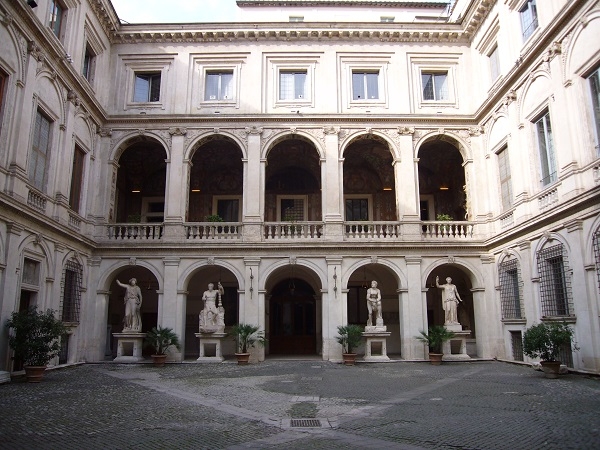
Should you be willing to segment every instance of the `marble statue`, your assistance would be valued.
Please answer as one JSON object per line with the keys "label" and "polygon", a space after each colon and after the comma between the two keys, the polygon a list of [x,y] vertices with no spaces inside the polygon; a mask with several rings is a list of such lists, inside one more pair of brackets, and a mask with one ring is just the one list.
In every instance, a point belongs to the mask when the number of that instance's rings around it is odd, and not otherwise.
{"label": "marble statue", "polygon": [[208,283],[208,289],[203,294],[202,299],[204,303],[204,307],[199,316],[199,331],[202,333],[222,333],[225,327],[224,318],[225,311],[223,307],[221,298],[224,293],[224,289],[220,282],[219,282],[216,290],[214,290],[214,283]]}
{"label": "marble statue", "polygon": [[371,283],[371,287],[367,290],[366,299],[367,299],[368,317],[367,326],[373,326],[373,316],[375,313],[375,326],[383,326],[382,312],[381,299],[381,295],[380,290],[377,288],[378,282],[373,280]]}
{"label": "marble statue", "polygon": [[455,285],[451,283],[452,279],[449,277],[446,278],[446,283],[441,285],[439,283],[439,277],[436,277],[436,287],[442,289],[442,306],[445,313],[445,324],[459,324],[457,316],[457,311],[458,303],[462,301]]}
{"label": "marble statue", "polygon": [[141,290],[137,284],[136,278],[131,278],[127,284],[122,283],[118,280],[115,280],[119,286],[126,289],[124,298],[125,312],[123,332],[141,332],[142,328],[141,312],[142,298]]}

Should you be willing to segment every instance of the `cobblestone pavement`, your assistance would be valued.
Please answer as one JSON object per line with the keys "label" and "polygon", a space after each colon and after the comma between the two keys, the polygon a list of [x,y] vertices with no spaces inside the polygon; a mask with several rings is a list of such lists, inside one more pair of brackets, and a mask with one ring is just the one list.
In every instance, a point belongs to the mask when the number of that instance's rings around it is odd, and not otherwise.
{"label": "cobblestone pavement", "polygon": [[160,369],[150,365],[92,364],[49,371],[41,384],[28,384],[19,380],[0,386],[0,449],[267,449],[283,447],[287,450],[304,449],[600,449],[600,378],[569,374],[553,381],[528,367],[498,362],[445,363],[441,366],[412,362],[362,364],[352,367],[320,361],[268,361],[243,367],[230,362],[219,364],[172,364]]}

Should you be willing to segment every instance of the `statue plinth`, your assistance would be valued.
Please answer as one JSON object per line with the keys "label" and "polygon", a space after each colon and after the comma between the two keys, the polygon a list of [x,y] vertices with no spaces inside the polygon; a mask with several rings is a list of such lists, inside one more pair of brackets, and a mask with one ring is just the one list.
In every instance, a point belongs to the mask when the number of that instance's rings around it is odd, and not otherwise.
{"label": "statue plinth", "polygon": [[[443,360],[467,360],[472,358],[467,354],[466,345],[466,339],[470,336],[471,332],[470,330],[463,331],[462,326],[458,323],[458,330],[451,329],[446,324],[445,327],[454,333],[454,337],[448,341],[443,344],[443,354],[444,352]],[[460,348],[459,353],[452,353],[452,348],[451,341],[460,341]]]}
{"label": "statue plinth", "polygon": [[200,326],[199,329],[200,333],[197,334],[215,334],[224,333],[224,324],[223,326],[211,325],[207,325],[205,326]]}
{"label": "statue plinth", "polygon": [[452,323],[445,323],[444,326],[448,331],[457,332],[461,332],[463,331],[462,326],[460,323],[456,322]]}
{"label": "statue plinth", "polygon": [[124,362],[135,363],[143,361],[144,359],[142,355],[143,341],[147,334],[134,331],[124,331],[120,333],[113,333],[113,336],[118,339],[117,348],[117,356],[114,360],[114,362]]}
{"label": "statue plinth", "polygon": [[199,338],[200,355],[196,361],[204,363],[209,362],[222,362],[224,359],[222,355],[222,342],[227,336],[227,334],[223,332],[202,332],[202,329],[207,327],[202,327],[200,333],[195,333],[196,337]]}
{"label": "statue plinth", "polygon": [[365,349],[365,355],[363,360],[367,362],[380,362],[389,361],[390,359],[387,355],[387,339],[391,334],[391,332],[387,332],[385,326],[366,326],[362,336],[366,338]]}
{"label": "statue plinth", "polygon": [[378,325],[374,326],[370,325],[366,325],[368,326],[365,326],[365,333],[383,333],[387,332],[387,327],[383,325]]}

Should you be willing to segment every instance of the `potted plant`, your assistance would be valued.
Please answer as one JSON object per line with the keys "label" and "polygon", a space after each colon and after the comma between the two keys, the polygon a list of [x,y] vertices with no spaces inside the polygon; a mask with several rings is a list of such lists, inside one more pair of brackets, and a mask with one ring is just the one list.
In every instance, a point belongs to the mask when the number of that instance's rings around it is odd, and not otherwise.
{"label": "potted plant", "polygon": [[180,344],[178,336],[171,328],[158,326],[147,332],[145,339],[145,346],[154,348],[155,353],[151,356],[155,366],[161,367],[164,366],[168,349],[172,346],[176,347],[179,351],[180,347]]}
{"label": "potted plant", "polygon": [[267,342],[263,331],[259,331],[260,327],[250,324],[240,323],[233,326],[231,331],[234,335],[237,342],[237,353],[235,353],[238,361],[238,365],[247,365],[249,361],[249,355],[250,357],[249,349],[254,347],[257,344],[263,346]]}
{"label": "potted plant", "polygon": [[[452,221],[453,219],[450,215],[441,213],[443,214],[437,214],[436,219],[437,221],[448,222]],[[440,226],[440,230],[442,234],[448,234],[450,231],[450,225],[448,224],[441,224]]]}
{"label": "potted plant", "polygon": [[39,312],[35,306],[26,311],[13,312],[7,323],[7,327],[15,331],[9,335],[9,345],[14,352],[14,359],[23,363],[28,382],[41,382],[48,363],[59,354],[61,348],[60,343],[60,338],[67,333],[67,329],[61,321],[55,317],[55,311],[49,309],[45,312]]}
{"label": "potted plant", "polygon": [[363,328],[357,325],[347,324],[349,325],[341,325],[337,327],[338,333],[336,337],[337,342],[342,345],[342,353],[344,365],[355,365],[356,355],[354,349],[360,345],[362,338]]}
{"label": "potted plant", "polygon": [[205,222],[224,222],[223,218],[220,215],[216,214],[212,214],[214,215],[209,215],[205,216]]}
{"label": "potted plant", "polygon": [[573,341],[573,331],[571,327],[564,322],[553,322],[549,323],[541,323],[532,326],[525,331],[523,338],[523,353],[531,358],[538,358],[547,378],[557,378],[560,370],[561,363],[558,359],[561,348],[566,345],[571,345]]}
{"label": "potted plant", "polygon": [[415,337],[429,346],[429,353],[430,363],[434,365],[440,365],[443,357],[443,344],[454,337],[454,333],[441,325],[437,325],[429,327],[428,332],[420,331],[420,336]]}

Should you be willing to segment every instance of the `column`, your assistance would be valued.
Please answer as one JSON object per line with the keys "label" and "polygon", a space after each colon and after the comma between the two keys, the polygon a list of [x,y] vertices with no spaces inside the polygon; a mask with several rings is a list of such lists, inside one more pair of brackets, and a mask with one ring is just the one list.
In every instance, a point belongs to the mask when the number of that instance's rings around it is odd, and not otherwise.
{"label": "column", "polygon": [[415,256],[405,256],[406,263],[407,277],[408,282],[407,291],[400,295],[401,300],[399,309],[400,315],[401,349],[403,359],[424,359],[426,355],[424,352],[425,348],[423,343],[414,337],[420,335],[419,331],[427,331],[427,303],[426,296],[427,288],[423,289],[421,283],[421,257]]}
{"label": "column", "polygon": [[[239,303],[239,319],[240,323],[244,323],[258,325],[261,331],[264,331],[266,336],[266,314],[265,291],[257,288],[260,286],[259,272],[260,258],[249,257],[244,259],[245,271],[245,280],[243,294],[240,294]],[[262,361],[265,359],[265,348],[261,346],[257,346],[250,350],[251,354],[251,362]]]}
{"label": "column", "polygon": [[[164,268],[163,283],[163,292],[161,296],[159,292],[158,307],[158,316],[157,325],[172,328],[179,337],[181,342],[185,342],[185,295],[177,289],[179,274],[180,257],[168,257],[163,259]],[[169,360],[182,360],[182,353],[172,346],[169,350]]]}
{"label": "column", "polygon": [[188,197],[188,174],[183,160],[184,146],[184,140],[187,133],[186,128],[169,128],[169,133],[171,136],[171,147],[170,157],[167,161],[167,172],[166,176],[164,229],[165,237],[184,239],[184,229],[182,225],[184,219],[187,199]]}
{"label": "column", "polygon": [[322,293],[322,328],[323,344],[322,346],[323,360],[341,361],[342,354],[341,348],[336,339],[337,334],[337,326],[348,324],[347,309],[347,291],[342,291],[342,263],[343,259],[339,257],[326,257],[327,269],[327,287]]}

